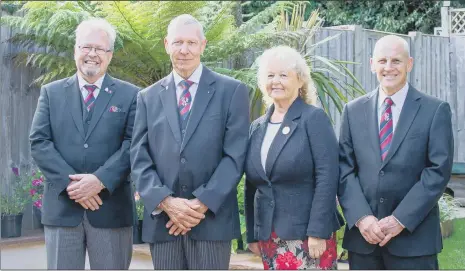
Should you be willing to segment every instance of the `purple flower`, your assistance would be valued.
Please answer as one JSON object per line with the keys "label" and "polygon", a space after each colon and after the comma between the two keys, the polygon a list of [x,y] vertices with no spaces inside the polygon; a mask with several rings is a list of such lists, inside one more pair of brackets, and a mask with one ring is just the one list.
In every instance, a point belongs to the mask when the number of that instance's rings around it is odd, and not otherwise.
{"label": "purple flower", "polygon": [[35,201],[34,201],[33,205],[38,208],[41,208],[42,206],[42,202],[40,198],[39,200]]}
{"label": "purple flower", "polygon": [[36,175],[36,171],[34,170],[32,170],[32,176],[35,176]]}
{"label": "purple flower", "polygon": [[32,190],[31,188],[30,193],[31,196],[37,193],[37,190],[33,189]]}
{"label": "purple flower", "polygon": [[32,181],[32,185],[35,186],[40,186],[42,184],[42,180],[40,179],[35,179]]}
{"label": "purple flower", "polygon": [[15,176],[19,176],[19,168],[15,167],[12,167],[12,170]]}

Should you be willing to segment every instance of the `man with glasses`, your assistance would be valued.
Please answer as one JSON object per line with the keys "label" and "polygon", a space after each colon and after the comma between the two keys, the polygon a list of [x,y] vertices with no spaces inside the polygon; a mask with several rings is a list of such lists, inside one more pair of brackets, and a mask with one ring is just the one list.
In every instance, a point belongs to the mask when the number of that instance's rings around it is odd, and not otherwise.
{"label": "man with glasses", "polygon": [[138,87],[110,76],[106,72],[113,55],[116,32],[110,24],[102,19],[91,19],[81,23],[76,30],[76,39],[74,55],[77,71],[75,75],[43,86],[33,120],[30,137],[32,156],[46,178],[43,201],[42,220],[44,226],[48,269],[84,269],[87,249],[91,269],[129,269],[132,253],[133,202],[131,185],[128,177],[130,172],[129,150],[136,108]]}

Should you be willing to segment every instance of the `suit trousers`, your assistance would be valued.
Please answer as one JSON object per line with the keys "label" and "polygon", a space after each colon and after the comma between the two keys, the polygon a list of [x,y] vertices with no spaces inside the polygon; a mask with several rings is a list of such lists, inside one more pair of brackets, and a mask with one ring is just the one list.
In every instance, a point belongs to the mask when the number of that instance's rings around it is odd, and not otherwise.
{"label": "suit trousers", "polygon": [[413,257],[401,257],[390,254],[387,248],[377,246],[374,252],[369,254],[360,254],[353,252],[348,252],[349,269],[354,270],[439,270],[438,263],[437,254]]}
{"label": "suit trousers", "polygon": [[91,269],[128,269],[132,258],[132,248],[133,236],[132,227],[114,228],[96,228],[91,225],[88,220],[85,211],[83,220],[78,226],[74,227],[44,226],[46,250],[47,254],[47,269],[85,269],[86,248],[88,253],[90,266]]}
{"label": "suit trousers", "polygon": [[150,243],[150,248],[154,269],[155,270],[189,269],[190,270],[215,269],[225,270],[229,269],[230,256],[231,252],[231,241],[211,241],[193,240],[187,235],[180,236],[174,241]]}

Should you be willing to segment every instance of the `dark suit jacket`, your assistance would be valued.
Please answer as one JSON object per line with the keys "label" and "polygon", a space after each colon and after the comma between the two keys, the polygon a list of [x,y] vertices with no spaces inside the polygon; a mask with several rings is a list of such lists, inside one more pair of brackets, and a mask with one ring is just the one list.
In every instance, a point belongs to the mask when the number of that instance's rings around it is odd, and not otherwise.
{"label": "dark suit jacket", "polygon": [[356,253],[367,254],[373,252],[375,247],[364,240],[358,228],[353,225],[364,215],[374,215],[378,220],[393,214],[406,228],[386,245],[391,254],[398,256],[416,256],[436,254],[442,250],[438,201],[445,189],[450,177],[453,160],[453,137],[449,104],[418,91],[410,85],[394,134],[390,148],[384,161],[381,160],[377,111],[378,89],[348,103],[343,110],[340,137],[340,181],[338,195],[347,223],[343,247]]}
{"label": "dark suit jacket", "polygon": [[162,200],[169,195],[190,199],[197,198],[209,208],[204,219],[188,233],[191,238],[198,240],[231,240],[240,236],[237,196],[236,187],[243,173],[243,168],[248,138],[249,117],[248,88],[238,80],[215,73],[204,66],[184,137],[182,141],[176,97],[176,89],[172,73],[138,94],[138,104],[131,152],[132,176],[145,206],[143,229],[143,238],[144,242],[169,241],[180,237],[170,236],[165,225],[170,219],[165,212],[154,216],[150,215]]}
{"label": "dark suit jacket", "polygon": [[[245,197],[245,205],[248,242],[254,242],[258,240],[267,240],[270,236],[273,227],[279,237],[285,240],[302,240],[309,236],[329,239],[332,233],[341,227],[343,222],[336,209],[336,197],[338,181],[338,149],[337,140],[329,118],[323,110],[311,105],[306,104],[301,98],[297,98],[287,112],[279,130],[270,147],[267,158],[264,171],[261,162],[261,148],[269,120],[274,110],[273,104],[266,114],[253,122],[250,129],[250,142],[245,167],[246,176]],[[289,127],[290,131],[286,134],[282,133],[284,127]]]}
{"label": "dark suit jacket", "polygon": [[[88,220],[94,227],[111,228],[131,226],[133,222],[133,196],[128,178],[130,171],[129,151],[135,114],[138,88],[131,84],[106,75],[99,94],[95,102],[93,116],[86,135],[83,131],[82,95],[79,89],[77,75],[50,83],[42,87],[36,111],[33,119],[30,136],[31,154],[37,165],[46,177],[43,202],[42,223],[46,225],[59,226],[76,226],[82,221],[85,209],[68,197],[66,189],[70,181],[68,174],[91,173],[97,176],[107,188],[99,194],[104,204],[97,211],[87,211]],[[110,112],[111,105],[119,108],[121,112]]]}

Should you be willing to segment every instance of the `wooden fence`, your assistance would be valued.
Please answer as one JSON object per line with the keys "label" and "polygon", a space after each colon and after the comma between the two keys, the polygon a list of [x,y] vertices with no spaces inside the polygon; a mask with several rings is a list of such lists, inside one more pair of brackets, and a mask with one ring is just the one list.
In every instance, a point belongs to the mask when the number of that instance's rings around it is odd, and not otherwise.
{"label": "wooden fence", "polygon": [[[465,103],[465,37],[446,37],[426,35],[416,32],[407,35],[399,35],[408,41],[414,61],[413,71],[409,75],[409,81],[420,90],[449,102],[453,112],[453,122],[455,142],[455,150],[454,161],[465,162],[465,133],[464,129]],[[2,26],[0,30],[0,53],[1,59],[0,88],[0,175],[1,187],[3,191],[7,190],[12,176],[10,166],[15,165],[27,164],[31,162],[28,137],[31,123],[39,94],[38,87],[28,87],[33,78],[38,75],[39,71],[24,67],[16,67],[11,57],[19,49],[5,41],[12,35],[11,29]],[[323,44],[316,50],[316,54],[334,59],[352,61],[360,64],[349,64],[348,68],[361,83],[366,91],[370,91],[377,86],[376,76],[370,72],[369,62],[375,42],[381,37],[389,33],[363,29],[358,26],[349,26],[334,28],[323,28],[315,35],[315,41],[321,40],[328,36],[339,35],[339,37]],[[339,134],[340,115],[335,106],[331,104],[330,113],[334,121],[334,128]],[[25,215],[25,230],[34,227],[30,215]],[[31,213],[30,206],[27,211]]]}

